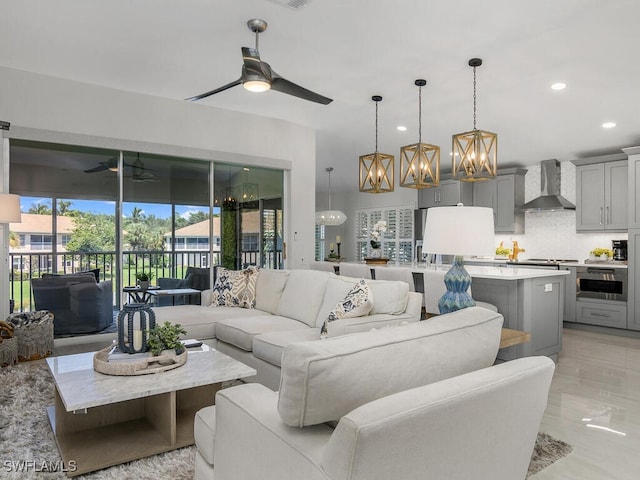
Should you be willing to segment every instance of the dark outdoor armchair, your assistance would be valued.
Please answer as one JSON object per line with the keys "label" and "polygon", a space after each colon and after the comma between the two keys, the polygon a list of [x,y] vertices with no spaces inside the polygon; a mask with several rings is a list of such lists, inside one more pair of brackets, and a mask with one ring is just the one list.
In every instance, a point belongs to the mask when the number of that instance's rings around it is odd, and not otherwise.
{"label": "dark outdoor armchair", "polygon": [[[184,279],[170,278],[158,278],[157,285],[162,289],[169,289],[190,288],[202,291],[211,288],[210,279],[210,270],[206,268],[187,267]],[[181,297],[169,298],[158,297],[155,301],[155,306],[179,305],[184,304],[186,299],[187,295]],[[216,267],[214,265],[214,276]]]}
{"label": "dark outdoor armchair", "polygon": [[93,333],[104,329],[113,322],[113,294],[111,281],[96,282],[96,276],[92,273],[85,273],[35,278],[31,280],[36,310],[48,310],[54,314],[54,335]]}

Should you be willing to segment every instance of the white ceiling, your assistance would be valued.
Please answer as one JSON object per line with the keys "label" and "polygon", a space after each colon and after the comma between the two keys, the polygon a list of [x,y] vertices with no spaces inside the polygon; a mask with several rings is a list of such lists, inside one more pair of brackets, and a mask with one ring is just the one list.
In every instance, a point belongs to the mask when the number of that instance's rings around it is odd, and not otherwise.
{"label": "white ceiling", "polygon": [[[397,169],[400,146],[417,142],[418,92],[413,80],[424,77],[429,83],[423,90],[423,142],[441,145],[444,171],[450,170],[451,134],[472,129],[472,70],[466,63],[473,56],[485,60],[478,72],[478,128],[499,133],[499,166],[527,166],[552,157],[563,161],[587,156],[620,152],[621,147],[640,144],[640,64],[637,51],[640,46],[640,2],[636,0],[311,0],[305,8],[293,9],[279,4],[280,0],[60,0],[0,0],[0,65],[120,89],[180,100],[239,79],[242,62],[240,48],[254,45],[254,37],[245,24],[251,18],[264,18],[270,25],[260,39],[260,54],[281,76],[335,100],[327,107],[276,92],[250,93],[239,86],[202,100],[200,104],[280,118],[317,129],[318,189],[325,189],[325,167],[333,166],[332,190],[354,190],[357,185],[357,156],[374,152],[374,93],[385,97],[379,106],[379,151],[395,155]],[[569,86],[562,92],[551,91],[550,85],[560,80]],[[618,127],[607,131],[600,126],[604,121],[615,121]],[[395,130],[401,123],[409,128],[405,133]]]}

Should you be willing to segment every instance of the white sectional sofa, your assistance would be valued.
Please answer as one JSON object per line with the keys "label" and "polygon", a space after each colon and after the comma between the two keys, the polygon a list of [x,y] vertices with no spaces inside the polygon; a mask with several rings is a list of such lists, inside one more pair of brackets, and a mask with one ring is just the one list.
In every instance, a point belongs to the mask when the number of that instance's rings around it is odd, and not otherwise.
{"label": "white sectional sofa", "polygon": [[440,480],[475,478],[501,480],[524,479],[546,402],[554,365],[547,357],[531,357],[491,367],[497,355],[503,316],[478,306],[421,322],[387,327],[324,339],[290,343],[284,349],[279,393],[258,384],[246,384],[221,390],[216,397],[216,405],[202,409],[196,415],[194,430],[196,445],[196,480],[234,480],[247,479],[278,480],[367,480],[388,479],[411,480],[421,478]]}
{"label": "white sectional sofa", "polygon": [[[330,311],[340,302],[359,279],[341,276],[326,272],[310,270],[277,270],[259,269],[255,290],[255,309],[221,306],[211,306],[212,293],[210,289],[201,293],[201,305],[184,305],[154,308],[157,323],[168,321],[181,324],[187,331],[187,337],[205,340],[207,344],[256,369],[258,374],[252,379],[275,390],[279,387],[282,351],[288,343],[320,339],[321,327]],[[367,280],[373,301],[373,309],[366,315],[355,318],[342,318],[329,323],[328,336],[332,337],[394,325],[420,321],[422,295],[409,291],[409,286],[405,282]]]}

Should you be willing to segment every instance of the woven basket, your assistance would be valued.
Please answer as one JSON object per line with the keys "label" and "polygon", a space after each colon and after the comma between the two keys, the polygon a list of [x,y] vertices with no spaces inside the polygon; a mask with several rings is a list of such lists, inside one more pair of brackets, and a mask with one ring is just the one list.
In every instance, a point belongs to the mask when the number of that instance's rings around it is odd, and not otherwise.
{"label": "woven basket", "polygon": [[0,336],[0,366],[3,367],[16,365],[18,362],[18,342],[16,337],[6,337]]}
{"label": "woven basket", "polygon": [[[31,323],[24,325],[16,325],[14,331],[15,338],[17,338],[18,350],[18,360],[22,362],[41,359],[51,355],[53,353],[54,341],[54,335],[53,314],[46,312],[51,317],[39,323]],[[15,316],[21,314],[11,314]]]}

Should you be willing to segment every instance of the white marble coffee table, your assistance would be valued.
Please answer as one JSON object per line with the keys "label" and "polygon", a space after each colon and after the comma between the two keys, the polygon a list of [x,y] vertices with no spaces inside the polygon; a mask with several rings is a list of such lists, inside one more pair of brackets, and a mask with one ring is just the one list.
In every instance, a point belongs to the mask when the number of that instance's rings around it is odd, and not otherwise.
{"label": "white marble coffee table", "polygon": [[193,425],[195,412],[205,406],[212,405],[222,382],[249,377],[256,374],[255,370],[228,356],[204,345],[196,349],[189,349],[188,361],[181,367],[160,373],[134,376],[112,376],[99,373],[93,370],[93,353],[88,353],[46,358],[46,362],[56,382],[55,405],[46,408],[63,462],[68,465],[72,460],[76,470],[67,474],[74,476],[193,444]]}

